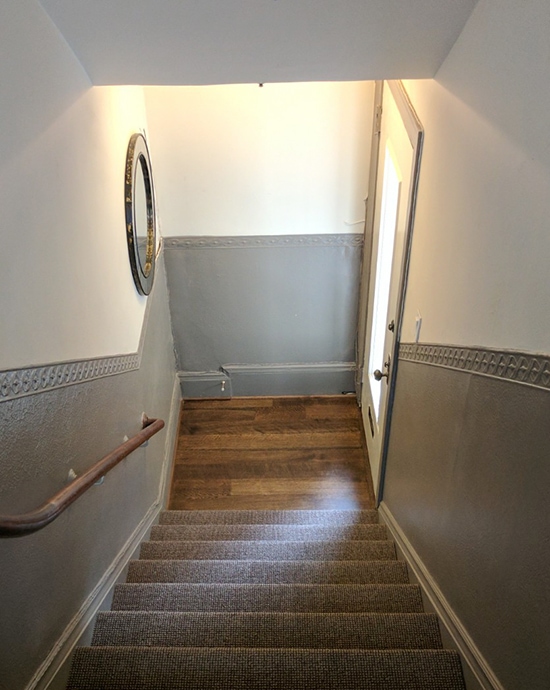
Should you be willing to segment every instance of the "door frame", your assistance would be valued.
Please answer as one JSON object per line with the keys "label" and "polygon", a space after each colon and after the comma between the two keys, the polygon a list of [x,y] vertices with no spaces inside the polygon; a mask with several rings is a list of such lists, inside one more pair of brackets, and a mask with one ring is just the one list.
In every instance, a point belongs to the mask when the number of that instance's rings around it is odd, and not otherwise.
{"label": "door frame", "polygon": [[375,88],[374,111],[370,166],[369,188],[366,211],[365,232],[360,285],[357,345],[356,389],[359,405],[361,405],[362,385],[365,362],[370,272],[374,226],[374,213],[378,184],[377,175],[384,88],[390,89],[398,109],[413,150],[413,165],[407,210],[407,217],[403,253],[400,270],[393,350],[391,354],[392,367],[388,383],[387,405],[382,435],[379,480],[377,496],[377,506],[383,499],[383,494],[392,411],[399,364],[398,358],[409,268],[422,152],[424,136],[424,129],[419,119],[401,80],[389,80],[385,82],[377,81]]}
{"label": "door frame", "polygon": [[365,213],[364,237],[360,278],[358,309],[358,324],[356,346],[356,371],[355,376],[356,394],[359,407],[361,408],[363,380],[363,374],[366,345],[367,319],[369,294],[371,257],[372,253],[375,203],[377,187],[377,172],[379,156],[382,111],[383,107],[383,81],[376,81],[375,86],[373,119],[369,171],[369,179]]}

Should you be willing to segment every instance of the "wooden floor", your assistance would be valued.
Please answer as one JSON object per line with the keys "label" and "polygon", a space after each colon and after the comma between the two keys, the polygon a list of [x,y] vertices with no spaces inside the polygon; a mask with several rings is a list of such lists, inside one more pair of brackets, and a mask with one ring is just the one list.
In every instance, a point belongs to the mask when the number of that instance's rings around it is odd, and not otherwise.
{"label": "wooden floor", "polygon": [[354,396],[328,396],[324,397],[254,398],[189,401],[183,403],[169,509],[277,509],[374,508],[374,498],[359,409]]}

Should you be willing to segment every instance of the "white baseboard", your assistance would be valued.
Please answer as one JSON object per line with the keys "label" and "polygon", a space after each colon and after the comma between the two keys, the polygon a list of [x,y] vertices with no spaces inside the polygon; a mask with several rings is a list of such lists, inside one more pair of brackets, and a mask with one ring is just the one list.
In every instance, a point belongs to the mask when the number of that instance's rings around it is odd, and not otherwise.
{"label": "white baseboard", "polygon": [[167,484],[170,478],[178,427],[178,423],[181,398],[179,380],[176,375],[174,382],[164,450],[164,457],[159,484],[158,496],[96,586],[84,602],[24,690],[55,690],[55,687],[65,687],[65,678],[57,685],[56,680],[65,668],[75,648],[94,622],[95,618],[103,603],[110,595],[114,587],[124,574],[125,569],[165,506],[165,500],[169,488]]}
{"label": "white baseboard", "polygon": [[465,674],[466,683],[468,690],[504,690],[502,685],[477,647],[423,562],[403,531],[386,503],[382,501],[379,507],[380,518],[387,526],[398,548],[416,580],[423,590],[425,596],[444,627],[453,648],[460,654]]}
{"label": "white baseboard", "polygon": [[223,371],[211,372],[180,371],[179,375],[182,387],[183,398],[249,396],[337,395],[355,390],[355,362],[314,362],[297,364],[224,364]]}

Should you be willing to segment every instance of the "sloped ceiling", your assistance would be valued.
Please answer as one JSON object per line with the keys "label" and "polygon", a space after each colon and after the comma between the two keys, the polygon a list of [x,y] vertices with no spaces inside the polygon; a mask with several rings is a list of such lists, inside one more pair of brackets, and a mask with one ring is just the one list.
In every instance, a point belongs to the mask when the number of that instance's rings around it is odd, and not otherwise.
{"label": "sloped ceiling", "polygon": [[59,29],[95,84],[133,84],[168,85],[397,78],[428,78],[434,75],[460,33],[477,0],[39,0]]}

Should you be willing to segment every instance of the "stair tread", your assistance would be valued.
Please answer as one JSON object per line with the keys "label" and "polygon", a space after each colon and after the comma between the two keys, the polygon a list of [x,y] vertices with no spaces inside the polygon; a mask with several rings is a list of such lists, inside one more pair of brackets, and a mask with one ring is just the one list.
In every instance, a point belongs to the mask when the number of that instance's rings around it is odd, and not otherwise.
{"label": "stair tread", "polygon": [[121,690],[125,689],[146,690],[161,688],[165,690],[203,690],[207,688],[222,688],[226,690],[258,690],[292,688],[296,690],[368,690],[464,690],[459,657],[455,652],[443,650],[354,650],[189,648],[139,647],[94,647],[76,649],[67,690]]}
{"label": "stair tread", "polygon": [[232,540],[243,541],[308,541],[387,540],[387,532],[384,525],[372,524],[341,526],[293,525],[262,525],[156,525],[151,529],[150,541],[228,541]]}
{"label": "stair tread", "polygon": [[408,649],[441,649],[441,639],[435,614],[417,613],[295,613],[265,612],[261,613],[177,612],[112,611],[99,613],[91,645],[122,646],[256,647],[273,648],[300,647],[304,648],[377,649],[403,648]]}
{"label": "stair tread", "polygon": [[266,540],[256,541],[234,541],[151,541],[141,544],[140,558],[149,560],[158,558],[165,559],[247,560],[391,560],[396,558],[394,543],[388,540],[357,540],[345,542],[323,541],[295,542],[287,541],[283,542]]}
{"label": "stair tread", "polygon": [[378,512],[374,510],[349,510],[333,509],[331,510],[181,510],[163,511],[160,515],[159,524],[295,524],[340,525],[378,522]]}
{"label": "stair tread", "polygon": [[272,561],[207,560],[135,560],[130,563],[127,582],[159,582],[234,583],[263,584],[276,583],[337,584],[356,583],[405,584],[409,582],[407,569],[405,563],[397,560],[373,561]]}
{"label": "stair tread", "polygon": [[112,610],[162,610],[185,611],[250,611],[331,612],[423,612],[419,585],[410,584],[384,585],[374,584],[356,585],[262,584],[258,585],[240,584],[179,584],[128,583],[115,586]]}

